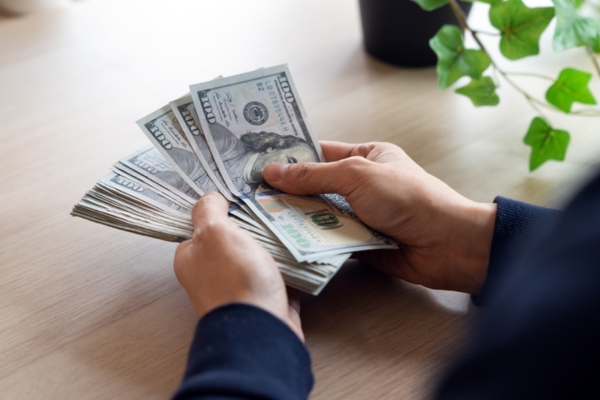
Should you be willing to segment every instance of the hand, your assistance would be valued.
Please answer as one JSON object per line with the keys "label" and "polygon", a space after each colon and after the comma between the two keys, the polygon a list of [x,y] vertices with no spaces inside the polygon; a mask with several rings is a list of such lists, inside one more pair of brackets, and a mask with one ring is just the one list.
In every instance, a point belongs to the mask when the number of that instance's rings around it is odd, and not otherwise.
{"label": "hand", "polygon": [[174,268],[177,278],[186,291],[194,308],[200,317],[217,307],[234,302],[250,304],[262,308],[284,321],[304,341],[299,315],[299,301],[297,296],[291,296],[289,301],[281,274],[270,254],[251,237],[229,219],[227,215],[228,207],[226,200],[219,194],[210,192],[203,196],[193,208],[192,217],[194,228],[193,238],[180,244],[175,252]]}
{"label": "hand", "polygon": [[288,193],[300,195],[331,193],[338,193],[345,196],[357,216],[368,225],[400,241],[400,250],[385,250],[357,253],[357,258],[391,275],[399,277],[407,281],[436,289],[454,290],[474,294],[479,292],[485,280],[494,226],[496,210],[495,204],[476,203],[462,196],[438,179],[426,172],[395,145],[383,143],[348,144],[336,142],[321,142],[322,147],[327,163],[274,164],[266,167],[263,172],[264,179],[273,187]]}

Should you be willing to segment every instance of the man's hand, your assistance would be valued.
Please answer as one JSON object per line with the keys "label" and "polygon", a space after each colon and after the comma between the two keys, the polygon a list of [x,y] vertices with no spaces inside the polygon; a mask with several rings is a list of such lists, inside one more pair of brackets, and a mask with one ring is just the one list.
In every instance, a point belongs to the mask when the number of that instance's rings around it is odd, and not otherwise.
{"label": "man's hand", "polygon": [[303,336],[299,315],[299,303],[296,296],[288,302],[288,298],[282,277],[273,259],[268,252],[250,236],[228,219],[228,206],[226,200],[218,193],[207,193],[194,206],[192,216],[194,227],[193,238],[182,243],[177,247],[174,263],[174,268],[177,278],[186,291],[197,313],[201,317],[214,308],[234,302],[251,304],[270,312],[285,322],[303,341]]}
{"label": "man's hand", "polygon": [[338,193],[345,196],[358,217],[368,225],[400,241],[400,250],[385,250],[357,253],[358,258],[379,269],[410,282],[436,289],[454,290],[474,294],[479,292],[485,280],[494,226],[496,210],[495,204],[476,203],[462,196],[438,179],[427,173],[395,145],[383,143],[349,144],[334,142],[320,142],[328,163],[275,164],[266,167],[263,172],[264,179],[272,186],[287,193],[301,195],[331,193]]}

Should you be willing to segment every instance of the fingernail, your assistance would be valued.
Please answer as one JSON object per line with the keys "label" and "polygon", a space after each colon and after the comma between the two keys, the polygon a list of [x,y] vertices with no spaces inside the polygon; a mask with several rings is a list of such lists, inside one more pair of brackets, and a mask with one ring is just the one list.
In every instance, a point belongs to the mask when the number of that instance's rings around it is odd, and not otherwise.
{"label": "fingernail", "polygon": [[287,164],[272,164],[265,167],[263,171],[263,178],[268,182],[272,183],[281,180],[287,168]]}

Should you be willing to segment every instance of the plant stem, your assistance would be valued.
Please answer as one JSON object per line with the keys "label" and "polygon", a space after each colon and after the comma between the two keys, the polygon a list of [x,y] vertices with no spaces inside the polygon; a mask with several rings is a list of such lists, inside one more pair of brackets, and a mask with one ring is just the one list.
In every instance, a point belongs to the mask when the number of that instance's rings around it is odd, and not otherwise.
{"label": "plant stem", "polygon": [[[458,20],[461,27],[464,31],[469,31],[481,50],[485,52],[489,58],[489,54],[485,48],[485,47],[478,37],[478,32],[470,28],[467,22],[467,17],[462,9],[459,5],[457,0],[449,0],[449,4],[456,17]],[[494,67],[495,65],[490,56],[490,58]]]}
{"label": "plant stem", "polygon": [[504,79],[514,88],[524,96],[535,111],[541,113],[540,109],[536,106],[538,105],[546,107],[551,107],[543,102],[534,98],[534,97],[530,95],[513,82],[503,70],[498,67],[483,44],[479,39],[476,31],[472,30],[467,23],[467,18],[463,11],[458,4],[457,0],[449,0],[449,4],[463,29],[470,32],[480,49],[487,54],[494,69],[503,76]]}
{"label": "plant stem", "polygon": [[462,9],[459,5],[457,1],[458,0],[449,0],[449,4],[453,12],[458,20],[461,27],[463,31],[467,30],[471,31],[467,23],[467,18]]}
{"label": "plant stem", "polygon": [[472,33],[481,34],[485,35],[498,37],[501,36],[499,33],[489,32],[476,30],[470,29],[470,30]]}
{"label": "plant stem", "polygon": [[[555,112],[562,112],[561,110],[549,104],[534,97],[521,88],[509,78],[509,75],[518,76],[518,75],[535,77],[552,81],[556,81],[553,78],[538,74],[532,73],[505,72],[497,65],[490,55],[486,48],[478,37],[479,32],[470,28],[467,21],[467,17],[462,9],[459,5],[457,0],[449,0],[449,4],[459,23],[462,30],[470,33],[480,49],[489,57],[491,65],[504,79],[508,83],[516,90],[524,96],[532,108],[539,114],[545,117],[540,107],[551,110]],[[570,113],[571,115],[584,116],[600,116],[600,110],[582,110],[580,111],[574,111]],[[587,48],[588,52],[600,77],[600,65],[591,49]]]}
{"label": "plant stem", "polygon": [[505,74],[513,76],[525,76],[534,77],[547,80],[554,82],[555,80],[554,78],[540,74],[535,73],[519,72],[505,72]]}
{"label": "plant stem", "polygon": [[587,52],[590,57],[595,68],[600,78],[600,66],[596,57],[596,56],[590,47],[586,47]]}
{"label": "plant stem", "polygon": [[581,110],[577,111],[573,111],[569,114],[573,115],[587,117],[599,117],[600,115],[600,110]]}

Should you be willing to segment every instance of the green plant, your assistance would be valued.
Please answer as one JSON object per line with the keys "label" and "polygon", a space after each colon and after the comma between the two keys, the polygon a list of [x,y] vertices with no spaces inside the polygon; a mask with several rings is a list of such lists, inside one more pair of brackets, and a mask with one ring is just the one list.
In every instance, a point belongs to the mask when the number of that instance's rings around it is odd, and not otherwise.
{"label": "green plant", "polygon": [[[565,68],[554,78],[535,73],[507,71],[498,66],[480,39],[480,35],[489,34],[500,37],[499,46],[501,54],[508,60],[516,60],[539,54],[539,43],[540,37],[552,20],[556,18],[553,45],[554,51],[562,51],[575,47],[585,48],[596,73],[600,76],[598,57],[600,52],[600,22],[597,18],[584,17],[578,12],[583,0],[552,0],[553,7],[528,8],[521,0],[475,0],[490,4],[489,21],[498,32],[488,33],[472,29],[457,0],[413,0],[427,11],[449,4],[459,22],[460,27],[445,24],[430,41],[430,46],[438,57],[437,68],[440,89],[446,89],[466,75],[471,78],[470,83],[455,90],[459,94],[469,97],[475,106],[496,106],[500,100],[496,92],[500,80],[503,80],[524,96],[537,115],[533,119],[524,138],[524,143],[532,148],[529,163],[531,172],[549,160],[563,161],[571,138],[567,131],[554,128],[544,110],[579,116],[600,116],[600,110],[595,108],[572,109],[573,103],[595,106],[596,100],[587,86],[593,74],[573,68]],[[513,76],[523,76],[548,80],[550,84],[543,99],[537,98],[515,82]],[[467,31],[476,42],[476,48],[470,49],[464,47],[464,36]],[[492,71],[491,77],[483,75],[488,70]]]}

